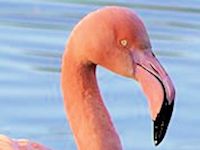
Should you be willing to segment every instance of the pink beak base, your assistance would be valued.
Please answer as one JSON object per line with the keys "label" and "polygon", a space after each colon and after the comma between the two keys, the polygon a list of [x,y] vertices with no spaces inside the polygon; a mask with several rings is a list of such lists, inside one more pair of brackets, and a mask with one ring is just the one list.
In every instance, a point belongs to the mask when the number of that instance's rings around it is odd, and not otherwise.
{"label": "pink beak base", "polygon": [[145,70],[145,69],[138,65],[137,64],[136,71],[136,77],[142,88],[147,98],[152,119],[155,120],[157,115],[160,111],[163,101],[164,97],[164,93],[163,88],[159,81],[149,72]]}
{"label": "pink beak base", "polygon": [[156,58],[152,56],[149,57],[149,56],[144,59],[138,63],[136,64],[135,73],[135,77],[141,85],[144,92],[148,100],[149,108],[150,108],[151,116],[154,122],[154,141],[155,145],[158,145],[163,139],[166,133],[168,125],[172,115],[174,103],[175,92],[174,87],[169,77],[165,71]]}

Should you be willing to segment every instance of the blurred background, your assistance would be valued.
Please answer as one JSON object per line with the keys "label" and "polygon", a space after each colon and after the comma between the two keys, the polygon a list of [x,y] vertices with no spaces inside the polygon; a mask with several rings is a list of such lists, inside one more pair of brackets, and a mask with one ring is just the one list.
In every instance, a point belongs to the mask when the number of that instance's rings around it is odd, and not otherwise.
{"label": "blurred background", "polygon": [[[101,7],[108,5],[116,5],[129,7],[135,11],[143,20],[148,30],[154,51],[157,55],[159,59],[170,75],[176,87],[177,94],[176,99],[175,110],[166,137],[160,146],[156,149],[167,150],[179,149],[180,150],[196,150],[200,149],[200,44],[200,1],[196,0],[182,0],[176,1],[170,0],[166,2],[159,0],[50,0],[0,0],[0,134],[4,134],[14,138],[27,138],[42,143],[55,150],[75,150],[76,148],[68,123],[65,116],[60,85],[60,73],[61,57],[64,50],[64,46],[73,27],[78,21],[88,13]],[[98,80],[105,102],[120,136],[124,150],[155,150],[153,142],[153,132],[152,125],[146,100],[141,89],[137,83],[126,78],[119,76],[99,67],[97,71]]]}

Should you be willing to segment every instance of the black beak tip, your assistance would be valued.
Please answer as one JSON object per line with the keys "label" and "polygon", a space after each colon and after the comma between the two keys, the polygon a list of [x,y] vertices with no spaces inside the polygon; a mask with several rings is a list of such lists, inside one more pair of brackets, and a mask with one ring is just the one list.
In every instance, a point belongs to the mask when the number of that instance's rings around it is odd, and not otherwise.
{"label": "black beak tip", "polygon": [[155,146],[157,146],[162,142],[163,138],[158,140],[157,139],[156,140],[154,136],[154,142]]}
{"label": "black beak tip", "polygon": [[155,146],[158,146],[162,141],[166,133],[168,125],[170,121],[172,115],[174,103],[174,100],[170,105],[166,99],[165,99],[161,108],[160,112],[157,116],[154,122],[154,142]]}
{"label": "black beak tip", "polygon": [[157,146],[159,145],[161,141],[159,143],[158,141],[154,139],[154,143],[156,147]]}

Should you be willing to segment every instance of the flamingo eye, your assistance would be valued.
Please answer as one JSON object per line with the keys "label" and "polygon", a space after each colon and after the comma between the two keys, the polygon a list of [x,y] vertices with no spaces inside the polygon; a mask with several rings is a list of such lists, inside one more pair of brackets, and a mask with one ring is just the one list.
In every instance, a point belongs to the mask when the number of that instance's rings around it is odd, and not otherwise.
{"label": "flamingo eye", "polygon": [[124,47],[126,47],[128,45],[128,41],[125,39],[124,39],[120,41],[120,44]]}

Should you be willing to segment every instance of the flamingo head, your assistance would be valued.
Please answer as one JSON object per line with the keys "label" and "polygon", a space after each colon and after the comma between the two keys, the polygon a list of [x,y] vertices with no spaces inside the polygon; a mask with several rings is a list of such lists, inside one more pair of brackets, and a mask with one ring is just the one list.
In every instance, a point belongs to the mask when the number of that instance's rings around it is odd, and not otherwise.
{"label": "flamingo head", "polygon": [[[143,90],[148,100],[151,116],[154,123],[154,141],[156,146],[162,141],[164,137],[172,114],[175,95],[175,91],[174,87],[170,78],[153,53],[148,35],[143,23],[137,16],[134,12],[128,9],[120,7],[107,7],[89,14],[76,26],[72,33],[70,40],[73,43],[78,42],[79,44],[74,49],[78,50],[79,59],[81,58],[83,62],[91,62],[95,64],[101,65],[110,70],[121,75],[132,78],[136,80],[140,83]],[[76,34],[76,38],[72,37]]]}

